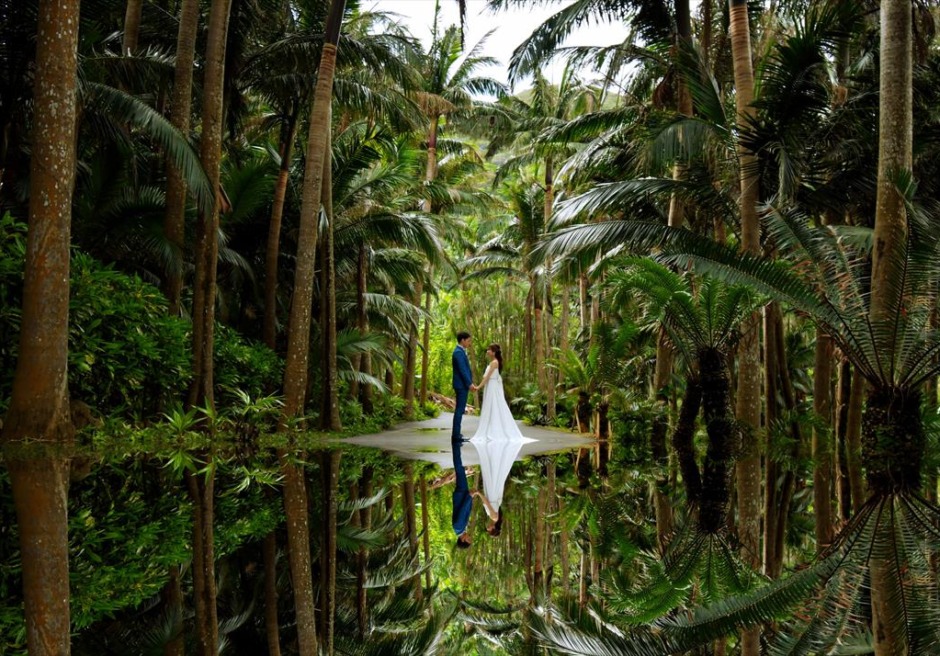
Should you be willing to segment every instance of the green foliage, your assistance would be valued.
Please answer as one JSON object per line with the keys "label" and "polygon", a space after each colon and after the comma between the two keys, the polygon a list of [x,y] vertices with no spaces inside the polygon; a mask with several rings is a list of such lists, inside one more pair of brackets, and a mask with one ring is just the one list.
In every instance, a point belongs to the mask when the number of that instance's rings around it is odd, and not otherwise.
{"label": "green foliage", "polygon": [[69,384],[71,397],[84,401],[102,415],[150,416],[173,402],[186,387],[191,374],[187,324],[183,320],[167,316],[166,300],[159,290],[135,277],[120,272],[76,251],[72,258],[72,285],[70,305]]}
{"label": "green foliage", "polygon": [[238,390],[254,398],[270,394],[279,388],[283,377],[283,362],[274,351],[261,344],[253,342],[243,337],[235,330],[222,324],[217,324],[215,334],[214,362],[215,366],[215,385],[224,393],[232,395]]}

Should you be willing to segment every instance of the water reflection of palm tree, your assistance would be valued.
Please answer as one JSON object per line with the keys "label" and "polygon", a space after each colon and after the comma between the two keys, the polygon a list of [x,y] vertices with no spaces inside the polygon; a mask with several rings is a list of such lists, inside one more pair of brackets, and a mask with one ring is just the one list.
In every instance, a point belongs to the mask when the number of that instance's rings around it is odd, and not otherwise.
{"label": "water reflection of palm tree", "polygon": [[477,450],[479,457],[481,473],[483,480],[483,493],[474,493],[480,495],[487,513],[492,522],[487,528],[487,532],[494,536],[499,534],[503,517],[500,508],[502,502],[505,484],[512,467],[523,445],[534,440],[527,438],[503,440],[495,440],[475,437],[470,441]]}

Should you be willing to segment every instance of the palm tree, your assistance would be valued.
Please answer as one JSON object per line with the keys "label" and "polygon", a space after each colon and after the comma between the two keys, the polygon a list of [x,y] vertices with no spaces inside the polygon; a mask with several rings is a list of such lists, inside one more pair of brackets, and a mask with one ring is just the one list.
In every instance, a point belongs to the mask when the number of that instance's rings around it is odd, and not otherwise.
{"label": "palm tree", "polygon": [[[345,0],[333,0],[326,25],[326,36],[322,51],[309,126],[294,288],[290,317],[290,326],[284,378],[285,404],[281,429],[303,414],[307,386],[312,296],[314,283],[314,259],[316,254],[324,163],[327,159],[326,151],[330,126],[333,78]],[[317,643],[308,526],[306,489],[302,467],[282,449],[279,454],[284,476],[284,499],[290,550],[290,566],[297,618],[299,648],[304,653],[317,653]]]}
{"label": "palm tree", "polygon": [[33,125],[31,147],[29,222],[19,352],[9,408],[3,421],[2,440],[13,493],[19,527],[28,650],[36,655],[69,654],[70,634],[67,496],[70,447],[74,431],[70,414],[67,381],[68,355],[69,259],[71,211],[76,167],[77,60],[80,4],[76,2],[40,2],[39,9],[36,52]]}
{"label": "palm tree", "polygon": [[[436,10],[433,29],[433,37],[428,52],[415,56],[414,68],[421,72],[423,84],[416,97],[428,124],[427,135],[427,157],[425,173],[425,183],[431,183],[438,177],[438,139],[442,120],[457,113],[472,115],[474,104],[472,94],[501,94],[504,86],[492,78],[478,76],[479,69],[496,64],[494,58],[481,55],[488,34],[463,56],[463,32],[455,26],[448,27],[441,36],[437,35],[438,12]],[[405,352],[402,393],[406,403],[406,415],[413,415],[418,331],[416,326],[410,333]],[[412,302],[420,307],[425,285],[420,279],[415,286]],[[424,200],[423,211],[430,214],[434,208],[433,200],[429,197]],[[422,359],[422,380],[427,379],[426,359]]]}

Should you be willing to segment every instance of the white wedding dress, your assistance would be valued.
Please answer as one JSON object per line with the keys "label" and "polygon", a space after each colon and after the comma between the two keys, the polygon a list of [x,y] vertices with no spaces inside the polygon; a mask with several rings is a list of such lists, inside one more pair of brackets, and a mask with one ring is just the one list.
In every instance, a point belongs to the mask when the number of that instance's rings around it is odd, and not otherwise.
{"label": "white wedding dress", "polygon": [[502,378],[498,368],[491,364],[486,371],[493,369],[492,373],[484,386],[483,402],[477,430],[472,439],[486,439],[499,440],[524,439],[522,434],[512,415],[505,397]]}
{"label": "white wedding dress", "polygon": [[496,367],[484,387],[484,396],[477,431],[470,440],[478,452],[485,496],[490,503],[494,513],[498,513],[503,497],[504,486],[513,465],[523,445],[534,440],[523,436],[512,415],[505,397],[502,378],[499,371]]}

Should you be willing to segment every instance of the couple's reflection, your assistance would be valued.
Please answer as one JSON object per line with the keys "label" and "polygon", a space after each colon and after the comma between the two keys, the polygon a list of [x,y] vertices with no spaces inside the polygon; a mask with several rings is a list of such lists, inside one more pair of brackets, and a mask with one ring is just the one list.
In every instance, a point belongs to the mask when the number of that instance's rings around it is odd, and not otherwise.
{"label": "couple's reflection", "polygon": [[504,488],[513,464],[525,443],[535,441],[528,438],[522,438],[497,440],[475,437],[468,442],[478,453],[483,484],[483,491],[470,492],[463,461],[460,441],[452,442],[453,457],[456,481],[453,497],[452,524],[457,538],[456,547],[461,548],[468,548],[471,543],[468,527],[474,497],[479,496],[489,519],[486,530],[488,534],[494,537],[500,535],[503,521],[502,504]]}

